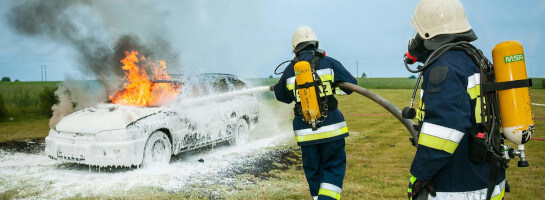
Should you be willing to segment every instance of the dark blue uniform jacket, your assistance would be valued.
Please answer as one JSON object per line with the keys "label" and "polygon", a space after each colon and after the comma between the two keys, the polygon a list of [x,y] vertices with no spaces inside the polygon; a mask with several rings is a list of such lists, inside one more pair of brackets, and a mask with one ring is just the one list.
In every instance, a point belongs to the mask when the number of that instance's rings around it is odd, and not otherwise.
{"label": "dark blue uniform jacket", "polygon": [[[476,106],[480,106],[480,100],[478,96],[480,92],[476,86],[480,83],[479,69],[470,57],[462,51],[456,50],[450,50],[441,57],[423,73],[421,109],[417,114],[421,128],[419,144],[410,172],[415,177],[422,180],[431,180],[435,183],[437,192],[458,192],[479,190],[487,187],[490,165],[486,162],[479,164],[469,161],[469,130],[474,126],[478,126],[475,116],[479,117],[480,108],[476,110]],[[505,179],[505,170],[501,170],[498,179],[498,183]]]}
{"label": "dark blue uniform jacket", "polygon": [[[331,90],[335,90],[335,84],[341,82],[347,82],[357,84],[356,79],[345,69],[341,63],[331,57],[325,56],[319,62],[318,66],[316,67],[316,71],[329,73],[330,70],[334,79],[329,81],[331,85]],[[288,104],[296,100],[295,94],[293,88],[288,88],[289,81],[294,79],[295,75],[294,70],[294,63],[290,63],[284,71],[278,83],[275,85],[274,90],[277,100]],[[321,127],[323,127],[334,124],[338,124],[344,122],[345,120],[342,114],[338,109],[328,110],[328,116]],[[340,139],[348,136],[348,132],[331,137],[308,141],[298,141],[298,145],[306,145],[317,144]],[[310,126],[305,123],[301,118],[302,117],[296,115],[293,120],[293,128],[295,132],[305,129],[310,129]],[[313,56],[312,49],[310,48],[306,48],[297,55],[300,61],[310,61]],[[353,91],[344,91],[345,93],[349,94]],[[323,77],[321,81],[324,81]]]}

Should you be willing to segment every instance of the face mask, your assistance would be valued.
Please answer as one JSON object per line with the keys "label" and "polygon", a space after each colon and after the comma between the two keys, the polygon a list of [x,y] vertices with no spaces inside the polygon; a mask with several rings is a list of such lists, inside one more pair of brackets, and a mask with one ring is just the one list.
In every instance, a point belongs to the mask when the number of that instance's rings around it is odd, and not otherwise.
{"label": "face mask", "polygon": [[418,60],[420,56],[424,53],[426,49],[424,45],[424,41],[418,34],[414,34],[416,35],[409,41],[408,47],[408,51],[406,54],[406,55],[409,59],[408,64],[412,64]]}

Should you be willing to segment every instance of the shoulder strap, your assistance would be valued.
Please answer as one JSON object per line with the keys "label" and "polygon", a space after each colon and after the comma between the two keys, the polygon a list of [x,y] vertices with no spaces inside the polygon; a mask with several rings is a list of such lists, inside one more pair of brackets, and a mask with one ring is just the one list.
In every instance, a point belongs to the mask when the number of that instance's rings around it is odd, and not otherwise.
{"label": "shoulder strap", "polygon": [[507,166],[503,164],[502,157],[497,152],[501,150],[499,146],[502,142],[499,128],[500,124],[498,117],[499,115],[499,107],[497,104],[497,96],[496,91],[488,90],[486,86],[489,84],[495,84],[495,78],[493,65],[483,54],[481,50],[468,43],[456,48],[458,48],[465,51],[464,52],[470,56],[480,69],[481,81],[481,95],[483,99],[481,105],[481,109],[484,114],[482,117],[483,128],[489,133],[487,137],[491,137],[486,144],[489,153],[486,160],[489,160],[490,169],[487,184],[487,193],[486,200],[490,200],[498,177],[500,168],[506,168]]}
{"label": "shoulder strap", "polygon": [[[319,75],[317,74],[316,69],[320,61],[325,55],[325,51],[318,49],[315,50],[313,50],[313,56],[310,61],[310,65],[313,77],[314,82],[305,84],[300,87],[297,83],[297,79],[294,89],[296,90],[300,88],[315,86],[317,97],[318,104],[320,108],[320,112],[322,115],[322,119],[317,122],[316,127],[313,127],[313,131],[320,127],[327,116],[329,107],[328,104],[328,97],[326,96],[323,98],[319,96],[321,90],[325,89]],[[301,102],[296,102],[294,109],[294,115],[302,115],[301,106]],[[299,60],[293,59],[297,62]],[[335,101],[335,107],[337,106]]]}
{"label": "shoulder strap", "polygon": [[317,49],[313,50],[313,57],[311,61],[311,66],[317,66],[321,58],[325,57],[325,51],[320,49]]}

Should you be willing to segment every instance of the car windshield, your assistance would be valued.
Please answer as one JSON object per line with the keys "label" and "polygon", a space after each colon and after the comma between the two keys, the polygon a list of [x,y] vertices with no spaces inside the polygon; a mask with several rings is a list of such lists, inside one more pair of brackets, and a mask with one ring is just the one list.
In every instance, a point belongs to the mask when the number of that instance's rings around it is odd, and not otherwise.
{"label": "car windshield", "polygon": [[184,84],[182,92],[182,96],[194,98],[195,97],[200,97],[209,95],[229,92],[242,89],[246,87],[246,84],[235,76],[227,74],[204,74],[197,76],[196,81],[191,81],[187,84]]}

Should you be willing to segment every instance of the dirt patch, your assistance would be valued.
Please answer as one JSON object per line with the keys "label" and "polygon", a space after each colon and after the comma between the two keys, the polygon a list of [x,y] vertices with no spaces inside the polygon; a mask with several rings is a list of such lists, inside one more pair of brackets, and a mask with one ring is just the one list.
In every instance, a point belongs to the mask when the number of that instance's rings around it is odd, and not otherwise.
{"label": "dirt patch", "polygon": [[45,147],[45,138],[36,138],[26,141],[14,141],[0,142],[0,150],[15,153],[13,152],[28,153],[33,153],[31,154],[38,153],[44,151]]}
{"label": "dirt patch", "polygon": [[264,180],[272,178],[278,178],[273,174],[268,173],[273,170],[286,170],[290,167],[294,165],[302,166],[301,155],[300,149],[296,147],[286,149],[269,151],[263,154],[256,158],[243,159],[231,165],[235,166],[229,170],[232,173],[226,174],[228,176],[232,174],[238,175],[243,174],[249,174]]}
{"label": "dirt patch", "polygon": [[[301,151],[299,147],[287,147],[289,148],[275,149],[271,150],[249,155],[245,157],[234,159],[234,161],[230,162],[229,167],[219,173],[211,174],[207,177],[204,177],[205,181],[196,182],[178,190],[168,191],[172,193],[192,194],[184,197],[187,198],[202,198],[214,200],[217,199],[226,199],[225,195],[233,191],[244,190],[245,185],[253,185],[262,180],[281,179],[275,175],[274,170],[287,170],[295,165],[296,170],[302,169]],[[205,159],[203,162],[207,162]]]}

